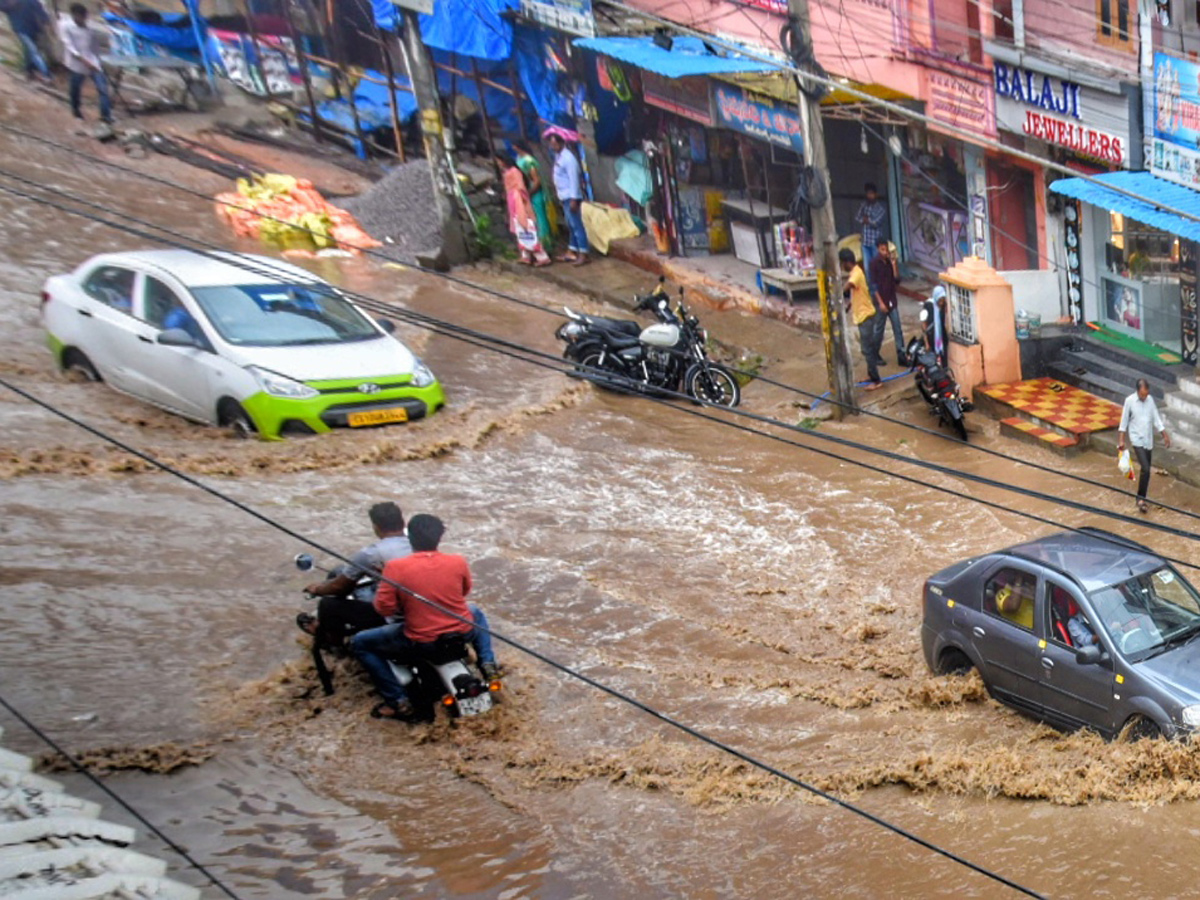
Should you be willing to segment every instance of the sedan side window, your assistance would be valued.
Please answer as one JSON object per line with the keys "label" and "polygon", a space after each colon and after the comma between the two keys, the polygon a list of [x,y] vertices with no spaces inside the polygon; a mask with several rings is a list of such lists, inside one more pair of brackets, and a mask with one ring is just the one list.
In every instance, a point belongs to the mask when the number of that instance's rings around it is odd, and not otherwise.
{"label": "sedan side window", "polygon": [[1046,634],[1057,643],[1070,648],[1078,648],[1098,643],[1096,632],[1087,616],[1069,591],[1058,585],[1047,583],[1046,588],[1048,600],[1045,606],[1045,614],[1049,620],[1046,624]]}
{"label": "sedan side window", "polygon": [[983,607],[985,612],[1004,619],[1029,631],[1033,631],[1036,583],[1036,578],[1033,574],[1014,568],[1002,568],[985,582]]}
{"label": "sedan side window", "polygon": [[192,336],[201,346],[206,346],[207,342],[202,330],[194,317],[186,308],[175,292],[160,280],[151,276],[146,276],[143,294],[145,321],[160,330],[175,329],[182,329]]}
{"label": "sedan side window", "polygon": [[83,284],[83,290],[92,298],[113,308],[126,313],[132,313],[134,287],[136,278],[136,272],[125,268],[114,266],[102,266],[91,273]]}

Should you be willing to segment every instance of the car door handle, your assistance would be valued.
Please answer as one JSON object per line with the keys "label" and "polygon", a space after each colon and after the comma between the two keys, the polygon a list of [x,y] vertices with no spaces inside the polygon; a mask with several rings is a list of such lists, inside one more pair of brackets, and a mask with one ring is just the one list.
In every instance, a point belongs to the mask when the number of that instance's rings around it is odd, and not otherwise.
{"label": "car door handle", "polygon": [[77,312],[82,316],[87,317],[93,317],[93,313],[85,309],[81,308],[77,308]]}
{"label": "car door handle", "polygon": [[1047,657],[1042,657],[1041,661],[1041,665],[1048,670],[1052,670],[1055,664],[1053,660]]}
{"label": "car door handle", "polygon": [[981,638],[985,637],[986,632],[982,627],[976,626],[973,629],[973,633],[975,637]]}
{"label": "car door handle", "polygon": [[138,340],[143,342],[151,344],[155,342],[150,338],[146,336],[138,334]]}

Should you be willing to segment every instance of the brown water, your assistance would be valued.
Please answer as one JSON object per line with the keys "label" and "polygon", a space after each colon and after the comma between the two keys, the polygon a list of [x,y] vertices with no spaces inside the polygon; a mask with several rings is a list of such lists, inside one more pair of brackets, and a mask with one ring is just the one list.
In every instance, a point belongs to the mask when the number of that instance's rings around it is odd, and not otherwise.
{"label": "brown water", "polygon": [[[450,524],[445,548],[468,555],[494,629],[729,744],[1049,896],[1192,895],[1198,760],[1190,744],[1113,744],[1052,731],[989,702],[976,679],[931,679],[919,655],[917,600],[923,579],[948,561],[1050,529],[964,498],[973,495],[1071,524],[1106,524],[1071,511],[890,462],[872,464],[952,489],[944,494],[828,458],[816,437],[790,434],[791,447],[640,400],[601,393],[557,374],[401,325],[400,332],[447,385],[449,407],[429,420],[398,428],[268,444],[236,442],[95,386],[64,383],[41,348],[35,301],[41,280],[103,250],[140,247],[141,241],[0,195],[0,212],[11,225],[0,269],[1,375],[298,531],[348,552],[368,540],[364,509],[377,499],[395,498],[409,514],[434,510]],[[244,897],[455,897],[1006,896],[1009,890],[685,736],[511,648],[499,646],[510,671],[504,705],[486,720],[408,729],[368,719],[366,686],[343,666],[334,698],[319,698],[292,620],[306,579],[289,566],[301,543],[18,399],[0,392],[4,600],[0,692],[64,745],[118,771],[106,780]],[[208,204],[1,134],[2,167],[207,239],[225,240]],[[351,288],[552,352],[555,318],[416,274],[353,261],[322,271]],[[820,430],[1124,512],[1126,499],[987,457],[893,425],[862,419]],[[764,321],[702,311],[705,325],[726,343],[764,354],[773,378],[820,392],[823,378],[818,342]],[[1092,455],[1067,463],[1006,441],[976,415],[971,440],[1115,484],[1116,469]],[[97,150],[68,131],[65,114],[4,82],[0,110],[8,123],[39,109],[46,133]],[[746,408],[797,421],[796,396],[757,383],[746,390]],[[480,270],[473,277],[543,304],[582,302],[505,275]],[[134,165],[213,191],[225,184],[152,158]],[[46,748],[5,716],[7,746],[34,754]],[[1195,493],[1160,477],[1152,488],[1177,505],[1197,508]],[[1137,534],[1168,554],[1192,557],[1187,542]],[[916,406],[901,401],[888,412],[924,424]]]}

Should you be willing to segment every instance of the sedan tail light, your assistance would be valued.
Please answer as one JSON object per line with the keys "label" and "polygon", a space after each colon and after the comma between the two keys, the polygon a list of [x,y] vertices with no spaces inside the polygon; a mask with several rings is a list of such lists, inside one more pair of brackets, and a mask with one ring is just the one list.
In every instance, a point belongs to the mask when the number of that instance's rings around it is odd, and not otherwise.
{"label": "sedan tail light", "polygon": [[44,308],[51,298],[50,292],[43,290],[40,296],[40,308]]}

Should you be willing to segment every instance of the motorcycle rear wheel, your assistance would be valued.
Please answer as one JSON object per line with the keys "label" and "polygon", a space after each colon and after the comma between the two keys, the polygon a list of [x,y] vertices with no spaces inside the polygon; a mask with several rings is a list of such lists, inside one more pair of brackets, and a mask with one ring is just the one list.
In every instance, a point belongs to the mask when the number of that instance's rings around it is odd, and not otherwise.
{"label": "motorcycle rear wheel", "polygon": [[687,395],[706,403],[733,408],[740,404],[740,387],[734,375],[723,367],[713,364],[705,366],[695,364],[685,373],[684,386]]}
{"label": "motorcycle rear wheel", "polygon": [[943,407],[942,414],[942,418],[951,428],[951,429],[963,443],[968,441],[967,431],[965,425],[965,418],[960,414],[956,417],[948,410]]}

